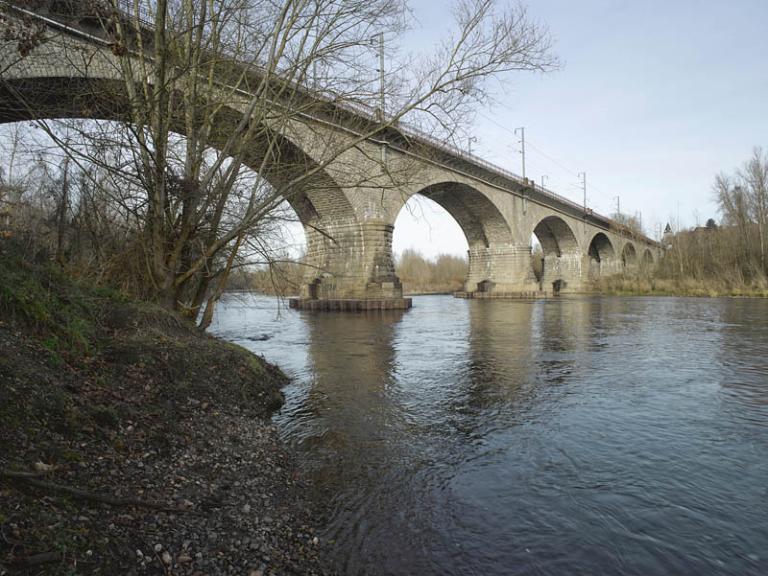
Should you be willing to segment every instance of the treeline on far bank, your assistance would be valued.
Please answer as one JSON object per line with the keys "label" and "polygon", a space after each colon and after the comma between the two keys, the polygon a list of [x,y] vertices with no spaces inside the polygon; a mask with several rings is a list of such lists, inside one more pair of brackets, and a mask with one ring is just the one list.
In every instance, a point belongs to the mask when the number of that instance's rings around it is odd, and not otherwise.
{"label": "treeline on far bank", "polygon": [[732,174],[722,173],[715,178],[713,189],[721,217],[719,225],[710,217],[705,226],[664,234],[664,255],[656,268],[616,277],[600,279],[595,285],[596,290],[613,293],[635,293],[714,296],[768,296],[768,155],[757,147],[750,158]]}
{"label": "treeline on far bank", "polygon": [[665,249],[658,266],[639,269],[615,276],[605,277],[592,281],[592,289],[597,292],[611,294],[702,296],[768,296],[768,276],[760,257],[758,227],[752,224],[743,228],[727,224],[717,225],[712,219],[707,226],[690,229],[666,236],[663,242]]}

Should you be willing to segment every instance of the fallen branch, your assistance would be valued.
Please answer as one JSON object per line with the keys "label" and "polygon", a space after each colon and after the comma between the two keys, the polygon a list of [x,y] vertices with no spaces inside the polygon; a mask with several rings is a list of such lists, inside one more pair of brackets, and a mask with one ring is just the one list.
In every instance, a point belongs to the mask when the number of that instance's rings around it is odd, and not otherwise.
{"label": "fallen branch", "polygon": [[113,506],[139,507],[150,508],[168,512],[179,513],[190,512],[186,509],[168,506],[166,503],[132,498],[124,498],[106,494],[96,493],[65,485],[39,480],[40,473],[8,471],[0,470],[0,478],[20,481],[35,487],[51,491],[67,494],[78,499],[93,501]]}

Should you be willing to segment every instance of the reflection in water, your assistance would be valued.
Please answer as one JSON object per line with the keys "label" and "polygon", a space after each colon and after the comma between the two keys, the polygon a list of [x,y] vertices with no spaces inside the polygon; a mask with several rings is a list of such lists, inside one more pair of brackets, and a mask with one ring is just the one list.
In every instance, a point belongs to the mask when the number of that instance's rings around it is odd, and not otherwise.
{"label": "reflection in water", "polygon": [[[333,549],[343,573],[354,574],[768,574],[768,536],[762,526],[768,510],[768,435],[768,359],[768,303],[762,301],[667,299],[574,298],[535,302],[474,301],[422,296],[408,313],[391,315],[275,313],[274,302],[259,298],[224,303],[213,330],[276,361],[293,376],[284,409],[275,419],[285,438],[295,445],[334,512],[324,540]],[[265,332],[269,340],[248,340]]]}

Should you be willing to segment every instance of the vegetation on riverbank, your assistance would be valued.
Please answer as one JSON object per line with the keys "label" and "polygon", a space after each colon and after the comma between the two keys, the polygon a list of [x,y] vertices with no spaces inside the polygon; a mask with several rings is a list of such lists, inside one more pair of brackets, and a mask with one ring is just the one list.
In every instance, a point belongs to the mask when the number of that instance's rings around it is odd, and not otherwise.
{"label": "vegetation on riverbank", "polygon": [[45,574],[242,573],[262,569],[322,573],[308,510],[291,458],[264,417],[281,404],[285,376],[275,367],[239,347],[202,334],[192,323],[158,306],[134,302],[108,291],[70,280],[40,254],[31,259],[22,242],[0,239],[0,445],[0,572]]}
{"label": "vegetation on riverbank", "polygon": [[433,259],[427,258],[415,249],[406,249],[396,260],[396,273],[403,285],[404,294],[427,294],[450,293],[462,290],[467,272],[467,263],[466,259],[447,254],[441,254]]}
{"label": "vegetation on riverbank", "polygon": [[706,282],[690,279],[670,279],[632,275],[619,275],[600,279],[592,283],[591,290],[596,293],[605,295],[628,296],[680,296],[703,297],[768,297],[768,288],[737,286],[725,282],[721,283],[712,281]]}
{"label": "vegetation on riverbank", "polygon": [[623,276],[599,279],[593,287],[601,293],[618,294],[653,294],[699,296],[745,296],[768,297],[768,155],[757,147],[748,161],[732,174],[721,174],[716,177],[713,189],[722,216],[720,224],[711,219],[702,227],[665,234],[663,241],[664,254],[657,267],[644,269]]}

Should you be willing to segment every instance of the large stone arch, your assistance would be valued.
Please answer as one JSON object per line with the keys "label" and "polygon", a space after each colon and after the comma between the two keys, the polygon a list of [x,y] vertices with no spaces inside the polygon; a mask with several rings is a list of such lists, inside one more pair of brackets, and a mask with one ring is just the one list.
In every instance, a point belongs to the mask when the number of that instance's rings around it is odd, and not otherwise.
{"label": "large stone arch", "polygon": [[513,240],[510,228],[506,220],[498,208],[490,199],[475,188],[459,182],[440,182],[421,189],[415,193],[431,199],[445,209],[456,221],[464,233],[470,248],[487,247],[492,245],[511,244]]}
{"label": "large stone arch", "polygon": [[648,266],[652,266],[655,262],[653,254],[650,248],[645,248],[642,259],[642,264]]}
{"label": "large stone arch", "polygon": [[[307,242],[306,261],[307,286],[313,284],[317,289],[318,279],[331,286],[325,292],[342,292],[344,297],[354,296],[347,287],[365,285],[368,279],[361,280],[358,276],[370,273],[370,267],[353,265],[369,235],[359,223],[354,210],[343,190],[326,170],[320,169],[316,160],[287,135],[261,125],[258,129],[265,138],[254,141],[245,159],[246,165],[257,172],[279,191],[294,210],[304,227]],[[0,69],[4,70],[0,83],[0,123],[59,118],[78,118],[96,120],[127,121],[128,99],[125,82],[120,76],[117,64],[109,50],[63,34],[36,48],[25,58],[19,59],[14,50],[0,51]],[[220,148],[243,116],[236,101],[218,111],[214,130],[209,139],[210,148]],[[185,120],[180,116],[171,120],[171,130],[181,135],[185,133]],[[313,170],[312,178],[303,178],[300,184],[292,185],[295,180]],[[267,154],[274,155],[280,160],[261,163]]]}
{"label": "large stone arch", "polygon": [[598,232],[591,239],[587,252],[589,263],[589,276],[594,278],[614,272],[616,261],[617,263],[616,251],[609,237],[603,232]]}
{"label": "large stone arch", "polygon": [[503,283],[502,273],[508,272],[509,262],[505,260],[513,248],[514,240],[513,233],[508,222],[499,208],[487,195],[477,188],[457,181],[437,181],[429,184],[413,192],[410,196],[423,196],[433,201],[446,210],[461,228],[468,245],[468,271],[464,287],[468,292],[480,291],[491,292],[497,284]]}
{"label": "large stone arch", "polygon": [[543,253],[543,269],[540,281],[542,291],[557,293],[578,291],[581,287],[581,250],[576,235],[568,224],[559,216],[551,215],[545,217],[538,222],[532,231],[541,245]]}
{"label": "large stone arch", "polygon": [[638,263],[637,249],[633,243],[628,241],[623,245],[621,257],[622,264],[625,269],[633,269],[637,267]]}

